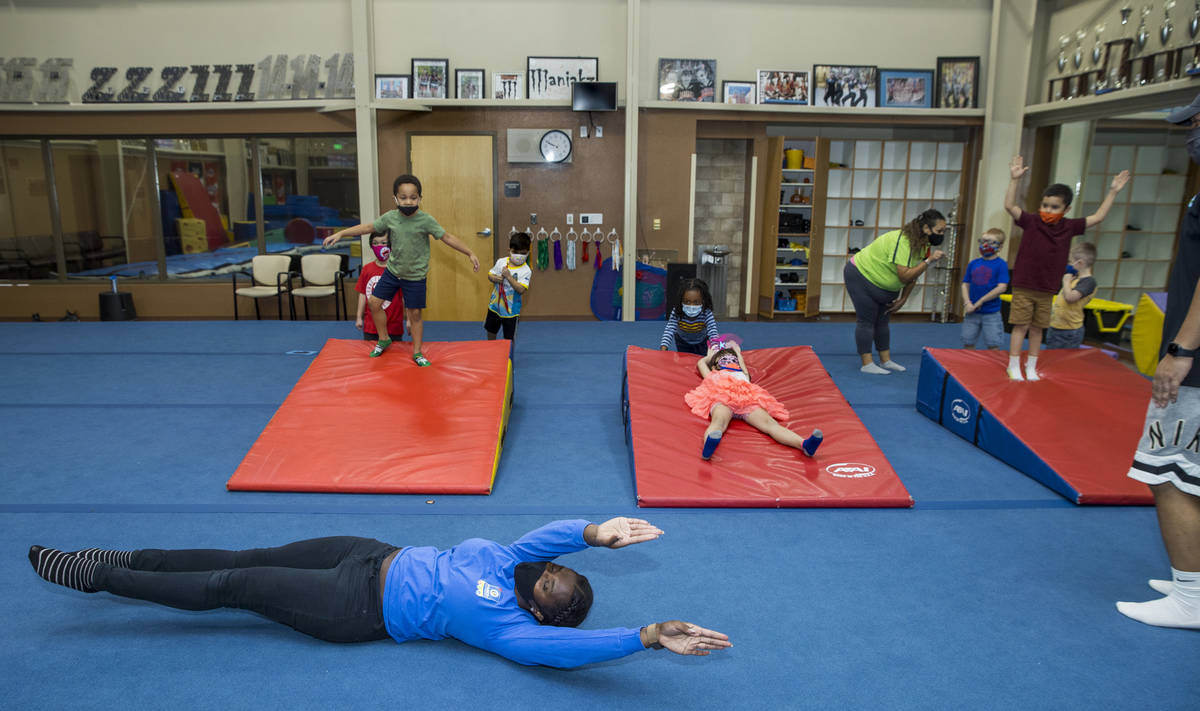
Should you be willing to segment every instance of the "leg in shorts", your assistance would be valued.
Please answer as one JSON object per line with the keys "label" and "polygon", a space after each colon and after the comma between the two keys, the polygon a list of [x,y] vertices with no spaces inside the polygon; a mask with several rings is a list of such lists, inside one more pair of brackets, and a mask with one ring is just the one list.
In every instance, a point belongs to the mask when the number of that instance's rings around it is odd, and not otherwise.
{"label": "leg in shorts", "polygon": [[961,334],[961,341],[964,347],[974,347],[979,339],[982,331],[983,322],[982,318],[984,315],[977,312],[964,314],[962,323]]}
{"label": "leg in shorts", "polygon": [[487,332],[494,335],[502,329],[505,340],[514,340],[517,323],[519,317],[515,316],[511,317],[501,317],[493,311],[489,309],[485,320],[484,327]]}
{"label": "leg in shorts", "polygon": [[1004,330],[1002,316],[999,310],[991,313],[979,314],[980,318],[982,338],[986,347],[990,349],[1001,349],[1007,346]]}
{"label": "leg in shorts", "polygon": [[1082,345],[1085,329],[1081,327],[1077,329],[1063,329],[1049,328],[1046,332],[1045,342],[1043,347],[1047,349],[1077,349]]}
{"label": "leg in shorts", "polygon": [[1019,287],[1015,287],[1013,291],[1009,317],[1009,324],[1014,325],[1030,325],[1036,328],[1045,329],[1049,327],[1050,321],[1050,313],[1054,294]]}
{"label": "leg in shorts", "polygon": [[1177,401],[1161,409],[1151,402],[1147,413],[1144,434],[1139,442],[1132,466],[1128,473],[1129,477],[1150,485],[1170,483],[1180,490],[1193,496],[1200,496],[1200,388],[1185,386],[1179,388]]}

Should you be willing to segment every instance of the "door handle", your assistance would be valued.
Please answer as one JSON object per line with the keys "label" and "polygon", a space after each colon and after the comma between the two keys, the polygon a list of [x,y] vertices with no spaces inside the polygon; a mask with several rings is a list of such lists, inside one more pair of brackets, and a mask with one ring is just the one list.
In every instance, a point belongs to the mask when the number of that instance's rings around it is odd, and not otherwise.
{"label": "door handle", "polygon": [[478,236],[486,237],[490,237],[492,234],[492,230],[489,228],[485,228],[482,230],[477,232]]}

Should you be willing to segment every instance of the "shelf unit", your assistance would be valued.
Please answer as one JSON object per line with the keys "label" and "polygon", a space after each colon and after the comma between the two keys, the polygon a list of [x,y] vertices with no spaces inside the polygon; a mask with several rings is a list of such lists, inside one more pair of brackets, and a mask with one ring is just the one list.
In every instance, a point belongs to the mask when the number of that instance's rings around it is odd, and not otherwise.
{"label": "shelf unit", "polygon": [[[809,275],[820,274],[820,225],[824,219],[824,178],[826,174],[828,139],[771,137],[768,141],[768,171],[762,217],[762,244],[759,255],[760,263],[758,313],[763,318],[774,318],[778,315],[795,315],[814,316],[818,314],[819,286]],[[784,161],[785,150],[803,150],[806,161],[811,158],[813,169],[788,169]],[[776,310],[776,296],[781,292],[786,298],[797,298],[797,308],[793,310]],[[808,231],[794,226],[780,229],[790,216],[801,216],[809,222]],[[806,260],[806,264],[794,265],[792,259]],[[788,246],[780,247],[781,240],[786,240]],[[785,281],[795,275],[797,282]],[[803,250],[808,249],[807,260]]]}
{"label": "shelf unit", "polygon": [[[826,181],[825,218],[823,226],[821,282],[819,310],[824,313],[853,312],[853,306],[844,286],[843,268],[854,250],[861,249],[885,232],[898,229],[931,206],[948,216],[956,200],[963,206],[963,177],[966,173],[967,143],[959,141],[875,140],[831,140],[828,151],[830,165]],[[940,305],[933,287],[926,288],[923,276],[911,293],[901,313],[931,312]]]}
{"label": "shelf unit", "polygon": [[1114,175],[1127,168],[1132,174],[1130,182],[1118,195],[1106,220],[1088,231],[1083,238],[1097,246],[1097,260],[1093,270],[1097,283],[1096,297],[1136,305],[1143,291],[1165,291],[1177,243],[1177,229],[1187,201],[1189,164],[1182,134],[1171,134],[1156,145],[1139,145],[1121,141],[1120,137],[1098,133],[1088,157],[1088,167],[1083,189],[1083,215],[1092,214],[1100,204]]}

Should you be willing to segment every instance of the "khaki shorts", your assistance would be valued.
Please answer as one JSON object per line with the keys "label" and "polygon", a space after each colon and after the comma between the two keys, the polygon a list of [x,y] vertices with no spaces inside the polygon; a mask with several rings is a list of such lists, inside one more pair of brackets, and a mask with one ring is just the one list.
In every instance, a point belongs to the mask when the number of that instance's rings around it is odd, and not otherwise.
{"label": "khaki shorts", "polygon": [[1019,287],[1014,287],[1009,315],[1009,325],[1031,325],[1037,328],[1044,329],[1050,327],[1051,311],[1054,294],[1047,293]]}

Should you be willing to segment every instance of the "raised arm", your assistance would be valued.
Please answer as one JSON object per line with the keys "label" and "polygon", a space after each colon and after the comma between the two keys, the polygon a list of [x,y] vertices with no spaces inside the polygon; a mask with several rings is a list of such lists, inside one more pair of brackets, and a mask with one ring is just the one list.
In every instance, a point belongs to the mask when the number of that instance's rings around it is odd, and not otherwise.
{"label": "raised arm", "polygon": [[1024,165],[1022,157],[1018,155],[1013,157],[1010,163],[1010,182],[1006,191],[1004,207],[1014,220],[1021,218],[1022,209],[1017,204],[1017,192],[1021,178],[1030,171],[1030,167]]}
{"label": "raised arm", "polygon": [[1123,170],[1114,177],[1110,185],[1110,188],[1101,204],[1095,212],[1085,218],[1087,228],[1090,228],[1101,223],[1106,217],[1111,208],[1116,196],[1120,191],[1128,182],[1130,178],[1130,174],[1128,170]]}
{"label": "raised arm", "polygon": [[448,231],[442,235],[441,240],[443,243],[468,257],[472,265],[473,271],[478,272],[480,267],[479,260],[470,248],[457,237]]}

